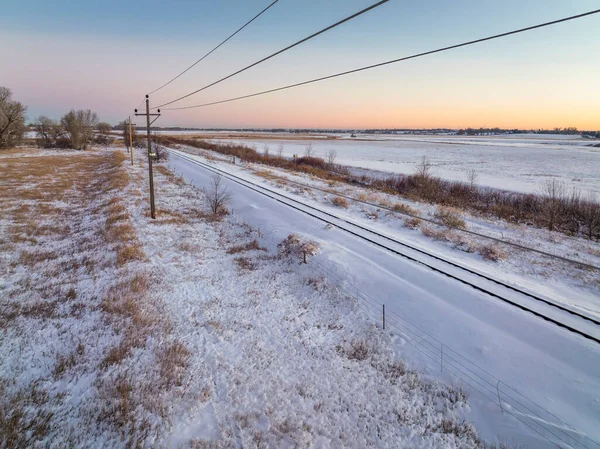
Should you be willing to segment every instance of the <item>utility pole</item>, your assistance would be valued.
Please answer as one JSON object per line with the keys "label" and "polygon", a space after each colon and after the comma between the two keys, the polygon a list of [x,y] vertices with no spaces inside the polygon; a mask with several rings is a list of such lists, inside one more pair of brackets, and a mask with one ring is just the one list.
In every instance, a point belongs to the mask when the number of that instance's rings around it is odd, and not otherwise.
{"label": "utility pole", "polygon": [[132,127],[131,118],[129,115],[129,149],[131,162],[131,166],[135,165],[134,164],[133,157],[132,136]]}
{"label": "utility pole", "polygon": [[[156,156],[152,152],[150,127],[152,123],[157,120],[160,116],[160,108],[157,114],[150,114],[149,95],[146,95],[146,114],[140,113],[139,115],[136,108],[135,111],[135,115],[140,116],[145,115],[147,124],[147,134],[148,152],[149,174],[150,201],[151,213],[151,218],[156,219],[155,208],[154,184],[153,182],[152,157]],[[151,123],[150,119],[151,115],[152,116],[156,117]]]}

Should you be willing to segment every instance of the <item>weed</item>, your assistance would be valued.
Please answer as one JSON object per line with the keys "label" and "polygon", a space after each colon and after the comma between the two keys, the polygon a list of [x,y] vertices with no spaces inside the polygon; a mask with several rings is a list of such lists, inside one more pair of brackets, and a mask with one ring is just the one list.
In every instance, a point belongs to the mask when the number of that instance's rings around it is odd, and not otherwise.
{"label": "weed", "polygon": [[334,196],[331,201],[336,207],[347,208],[349,207],[349,205],[346,199],[342,197]]}

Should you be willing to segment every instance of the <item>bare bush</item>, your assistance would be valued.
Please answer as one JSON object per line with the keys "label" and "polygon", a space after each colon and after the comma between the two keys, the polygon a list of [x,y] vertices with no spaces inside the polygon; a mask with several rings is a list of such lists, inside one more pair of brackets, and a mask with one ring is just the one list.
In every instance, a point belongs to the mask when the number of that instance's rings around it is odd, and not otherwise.
{"label": "bare bush", "polygon": [[415,175],[419,178],[423,180],[428,180],[432,175],[431,170],[432,172],[432,164],[426,156],[423,156],[420,162],[416,165],[415,170]]}
{"label": "bare bush", "polygon": [[406,219],[404,222],[404,226],[410,229],[415,229],[419,228],[421,224],[421,220],[420,220],[416,218],[409,218],[411,219]]}
{"label": "bare bush", "polygon": [[284,157],[283,156],[284,148],[283,144],[279,144],[277,150],[277,156],[280,158]]}
{"label": "bare bush", "polygon": [[66,114],[61,119],[61,125],[68,136],[70,146],[74,149],[82,150],[86,149],[93,135],[94,129],[98,123],[98,117],[96,113],[88,109],[89,110],[72,110]]}
{"label": "bare bush", "polygon": [[474,169],[470,169],[466,171],[467,181],[471,190],[474,191],[476,187],[476,185],[478,181],[478,174],[476,170]]}
{"label": "bare bush", "polygon": [[446,207],[438,207],[436,211],[434,216],[445,225],[452,228],[465,229],[466,225],[464,219],[460,216],[458,211],[454,209]]}
{"label": "bare bush", "polygon": [[544,180],[540,185],[540,194],[542,198],[542,212],[547,225],[548,230],[552,231],[557,224],[565,198],[566,190],[564,183],[554,178]]}
{"label": "bare bush", "polygon": [[334,196],[331,201],[336,207],[347,208],[349,207],[349,205],[346,199],[342,197]]}
{"label": "bare bush", "polygon": [[317,254],[319,247],[318,243],[311,240],[303,241],[295,234],[291,234],[281,242],[277,246],[279,258],[283,258],[292,256],[301,258],[303,261],[308,256],[313,256]]}
{"label": "bare bush", "polygon": [[313,157],[314,155],[314,147],[312,142],[311,142],[306,146],[304,155],[307,157]]}
{"label": "bare bush", "polygon": [[230,193],[223,184],[221,175],[215,174],[210,178],[210,187],[203,189],[209,203],[210,209],[213,215],[224,214],[227,212],[226,206],[230,201],[232,197]]}
{"label": "bare bush", "polygon": [[332,166],[335,162],[337,155],[337,151],[334,149],[330,149],[327,154],[326,160],[328,165]]}
{"label": "bare bush", "polygon": [[112,126],[105,122],[100,122],[97,126],[98,135],[96,137],[96,141],[100,144],[106,146],[110,145],[112,142],[111,136]]}
{"label": "bare bush", "polygon": [[586,231],[587,236],[590,240],[596,235],[600,234],[600,205],[598,201],[597,197],[594,193],[590,192],[587,198],[583,203],[584,215],[584,219],[587,230]]}
{"label": "bare bush", "polygon": [[56,123],[49,117],[41,115],[36,121],[34,125],[35,126],[37,138],[40,139],[43,147],[48,148],[52,146],[52,136],[51,132]]}
{"label": "bare bush", "polygon": [[486,260],[495,261],[499,261],[508,259],[508,254],[502,249],[496,245],[491,244],[480,247],[478,251],[482,256]]}

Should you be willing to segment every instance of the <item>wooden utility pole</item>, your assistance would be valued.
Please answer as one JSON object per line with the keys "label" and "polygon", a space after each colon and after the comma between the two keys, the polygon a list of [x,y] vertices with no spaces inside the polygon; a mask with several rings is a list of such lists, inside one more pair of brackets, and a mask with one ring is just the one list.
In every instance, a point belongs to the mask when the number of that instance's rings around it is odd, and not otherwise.
{"label": "wooden utility pole", "polygon": [[134,164],[133,157],[132,136],[132,127],[131,118],[129,115],[129,149],[131,162],[131,166],[135,165]]}
{"label": "wooden utility pole", "polygon": [[[160,115],[160,108],[157,114],[150,114],[149,95],[146,95],[146,114],[140,113],[139,115],[136,108],[135,113],[136,116],[146,115],[147,129],[148,157],[149,169],[149,182],[150,196],[151,218],[154,219],[156,218],[155,209],[155,197],[154,193],[153,172],[153,167],[152,158],[156,155],[152,153],[151,138],[150,127],[152,123],[157,120]],[[151,123],[150,119],[151,115],[152,116],[156,117]]]}

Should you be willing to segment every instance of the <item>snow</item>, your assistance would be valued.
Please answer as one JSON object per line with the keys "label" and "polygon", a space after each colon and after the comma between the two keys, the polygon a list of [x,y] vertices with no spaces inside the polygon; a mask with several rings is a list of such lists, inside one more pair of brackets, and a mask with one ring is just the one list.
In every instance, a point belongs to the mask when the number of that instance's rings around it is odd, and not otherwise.
{"label": "snow", "polygon": [[[199,189],[208,185],[211,175],[173,152],[168,164],[186,183],[155,170],[157,220],[148,219],[146,158],[139,152],[134,166],[124,165],[132,180],[121,194],[146,258],[115,271],[113,247],[91,247],[86,255],[96,261],[89,273],[81,269],[76,280],[77,302],[88,306],[84,313],[45,323],[21,316],[18,328],[0,333],[0,379],[11,379],[10,393],[40,377],[46,390],[67,397],[54,405],[50,444],[78,442],[77,447],[127,447],[120,434],[94,420],[104,400],[97,388],[98,379],[110,382],[125,374],[137,393],[148,395],[168,412],[165,418],[139,402],[134,418],[148,421],[150,430],[139,442],[141,447],[196,447],[427,448],[476,448],[477,436],[537,448],[549,447],[550,442],[521,423],[515,416],[537,429],[547,429],[578,447],[600,447],[584,438],[599,440],[600,393],[600,346],[375,246],[241,186],[225,182],[233,195],[228,216],[218,223],[206,219],[206,199]],[[124,336],[107,324],[97,305],[109,286],[142,271],[152,273],[152,292],[142,298],[146,313],[158,309],[165,324],[150,335],[146,346],[134,349],[121,365],[104,371],[98,366],[108,349]],[[93,211],[111,198],[97,194],[87,201],[84,190],[65,197],[55,205],[79,218],[77,230],[69,240],[40,239],[45,248],[66,251],[93,240],[104,224],[105,213]],[[156,352],[171,342],[181,342],[190,353],[178,383],[170,389],[155,386]],[[277,245],[291,233],[318,243],[318,253],[302,265],[297,258],[278,256]],[[482,262],[416,236],[416,232],[400,234],[390,216],[384,230],[416,241],[425,248],[485,268]],[[56,354],[69,353],[80,341],[86,346],[85,360],[59,379],[52,376]],[[465,367],[495,385],[503,410],[496,402],[478,394],[459,371]],[[44,279],[19,267],[2,275],[7,290],[29,279]],[[274,189],[273,184],[242,167],[214,161],[214,165]],[[231,249],[256,239],[265,248],[231,254]],[[323,196],[298,191],[298,198],[323,208]],[[577,430],[569,430],[554,417],[514,391],[511,386]],[[348,209],[347,216],[372,226],[381,226],[356,215],[358,210]],[[45,264],[44,269],[58,269],[70,256]],[[382,330],[380,302],[386,305],[387,330]],[[0,261],[8,266],[18,251],[2,254]],[[442,431],[449,422],[460,427],[461,432]],[[459,387],[470,393],[466,403],[460,398]],[[2,237],[11,223],[0,221]],[[581,288],[576,298],[589,298]],[[502,380],[499,384],[482,369]],[[365,353],[356,350],[364,342]]]}
{"label": "snow", "polygon": [[303,140],[292,140],[272,135],[267,139],[258,136],[250,138],[219,138],[223,141],[253,146],[262,151],[267,144],[273,153],[282,144],[284,148],[283,154],[289,158],[294,154],[303,155],[309,142],[313,141],[315,156],[325,157],[331,148],[337,151],[336,163],[386,173],[411,174],[422,157],[427,157],[433,165],[433,174],[444,179],[466,182],[468,170],[475,169],[478,174],[478,183],[484,186],[528,193],[538,193],[540,184],[544,179],[554,178],[564,182],[567,186],[579,189],[583,192],[593,192],[600,195],[600,175],[596,167],[600,166],[600,148],[592,147],[599,141],[566,136],[495,136],[477,137],[412,135],[408,136],[363,135],[358,139],[343,138],[320,141],[311,137]]}
{"label": "snow", "polygon": [[[264,243],[272,251],[274,243],[293,232],[316,239],[323,248],[315,260],[329,281],[342,280],[340,285],[356,289],[358,293],[385,303],[386,309],[432,336],[501,380],[587,435],[598,440],[600,434],[596,425],[600,411],[599,390],[600,349],[597,344],[573,335],[558,327],[439,275],[353,237],[339,230],[327,228],[313,219],[238,185],[227,182],[233,196],[232,207],[236,216],[240,216],[265,236]],[[548,442],[538,438],[508,415],[502,413],[498,406],[490,407],[489,401],[472,394],[469,401],[472,412],[468,415],[485,438],[493,438],[498,434],[507,435],[530,447],[546,447]],[[408,344],[411,338],[406,331],[395,339],[396,350],[404,358],[422,367],[430,375],[449,380],[448,372],[440,373],[439,358],[433,361],[424,356],[417,348]],[[209,173],[172,154],[169,164],[188,181],[199,187],[208,185]],[[221,168],[240,174],[241,168],[218,163]],[[381,313],[376,310],[368,310],[376,316]],[[311,202],[310,194],[303,199]],[[507,389],[500,392],[504,399]]]}

